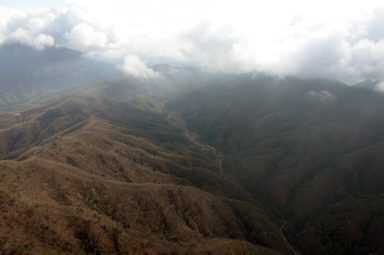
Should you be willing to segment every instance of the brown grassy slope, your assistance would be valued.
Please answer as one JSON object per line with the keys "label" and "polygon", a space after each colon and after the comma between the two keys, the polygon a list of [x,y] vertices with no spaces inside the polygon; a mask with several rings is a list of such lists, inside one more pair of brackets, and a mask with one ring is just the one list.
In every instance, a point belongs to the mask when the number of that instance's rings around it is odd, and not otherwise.
{"label": "brown grassy slope", "polygon": [[99,118],[101,111],[106,117],[108,113],[104,104],[89,98],[73,97],[52,101],[44,106],[17,114],[5,114],[1,116],[0,156],[5,160],[0,161],[0,250],[2,254],[200,254],[277,254],[272,250],[261,247],[265,246],[289,253],[280,236],[278,228],[260,209],[246,202],[241,202],[213,194],[194,187],[190,180],[172,175],[171,162],[182,171],[193,171],[213,164],[201,157],[203,162],[187,157],[190,152],[170,150],[154,143],[149,139],[122,132],[123,128]]}

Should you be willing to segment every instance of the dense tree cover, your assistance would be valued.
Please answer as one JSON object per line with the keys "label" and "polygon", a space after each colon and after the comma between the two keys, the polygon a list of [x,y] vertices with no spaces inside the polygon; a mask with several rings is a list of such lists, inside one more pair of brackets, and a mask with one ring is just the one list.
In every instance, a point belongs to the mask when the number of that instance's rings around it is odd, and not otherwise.
{"label": "dense tree cover", "polygon": [[[132,235],[132,226],[145,227],[146,235],[156,233],[155,247],[180,249],[178,242],[184,238],[190,242],[192,233],[203,238],[195,251],[211,250],[215,247],[236,247],[242,250],[256,251],[264,248],[253,246],[259,244],[289,254],[294,253],[284,238],[303,254],[382,254],[384,239],[384,145],[383,141],[384,119],[384,96],[372,89],[377,81],[361,83],[351,87],[334,80],[314,78],[279,77],[261,73],[231,74],[209,73],[197,69],[159,65],[152,68],[159,75],[152,79],[138,79],[131,77],[120,77],[120,72],[85,58],[78,52],[56,48],[39,51],[17,45],[0,46],[0,110],[21,107],[23,111],[16,113],[3,113],[0,119],[0,153],[5,187],[0,199],[9,203],[3,211],[31,214],[31,205],[22,201],[26,197],[32,201],[39,196],[29,197],[34,192],[50,194],[48,201],[55,210],[64,205],[79,204],[96,215],[92,221],[77,226],[82,230],[74,238],[81,239],[89,246],[88,230],[100,240],[106,236],[96,231],[101,217],[110,218],[125,228],[121,233]],[[129,207],[119,187],[105,181],[124,182],[129,188],[125,189],[134,199],[133,207]],[[59,94],[81,91],[81,96],[61,96],[29,109],[22,107]],[[64,216],[57,212],[57,220],[68,221],[78,212],[72,208]],[[36,222],[17,222],[21,227],[41,221],[41,211],[37,211]],[[30,192],[17,190],[22,181],[32,187]],[[142,193],[134,182],[148,184]],[[224,238],[207,245],[205,238]],[[23,171],[23,178],[17,178],[15,168]],[[139,236],[138,242],[148,242],[148,236]],[[84,252],[103,248],[87,246]],[[125,211],[129,211],[136,217],[126,217]],[[173,217],[168,214],[164,208],[171,208]],[[59,177],[63,168],[67,179]],[[1,245],[11,252],[9,243]],[[101,194],[108,185],[110,193]],[[156,203],[152,203],[152,194],[156,194]],[[80,249],[74,241],[72,249]],[[41,232],[42,239],[49,232]],[[113,227],[106,232],[115,233]],[[125,239],[127,247],[133,245]],[[267,254],[276,251],[262,250]],[[230,239],[242,239],[232,243]],[[104,199],[108,195],[112,200]]]}
{"label": "dense tree cover", "polygon": [[[291,239],[306,254],[335,254],[362,254],[381,251],[383,245],[377,245],[383,233],[367,229],[374,228],[373,224],[383,224],[383,190],[384,172],[382,154],[384,150],[383,138],[384,122],[382,115],[384,111],[384,96],[371,90],[355,87],[349,87],[336,81],[321,79],[302,79],[291,77],[280,78],[264,75],[243,77],[236,85],[230,82],[200,89],[168,103],[168,109],[178,112],[186,122],[188,127],[199,135],[201,140],[217,148],[224,156],[223,169],[272,212],[283,219],[289,219],[295,227],[296,235]],[[341,214],[342,206],[348,203],[351,209]],[[374,205],[365,201],[365,196],[373,196]],[[377,216],[368,216],[374,210]],[[373,233],[367,238],[369,230]],[[350,223],[354,226],[346,228]]]}

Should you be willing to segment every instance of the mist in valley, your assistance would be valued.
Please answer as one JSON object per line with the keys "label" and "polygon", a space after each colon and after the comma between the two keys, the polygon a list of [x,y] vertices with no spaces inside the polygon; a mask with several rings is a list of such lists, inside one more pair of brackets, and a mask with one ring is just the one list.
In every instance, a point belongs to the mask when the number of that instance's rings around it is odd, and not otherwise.
{"label": "mist in valley", "polygon": [[378,0],[361,3],[339,2],[308,3],[304,1],[260,3],[249,1],[157,1],[125,2],[113,1],[82,1],[33,1],[29,3],[0,1],[0,254],[329,254],[384,254],[384,135],[383,36],[383,5]]}

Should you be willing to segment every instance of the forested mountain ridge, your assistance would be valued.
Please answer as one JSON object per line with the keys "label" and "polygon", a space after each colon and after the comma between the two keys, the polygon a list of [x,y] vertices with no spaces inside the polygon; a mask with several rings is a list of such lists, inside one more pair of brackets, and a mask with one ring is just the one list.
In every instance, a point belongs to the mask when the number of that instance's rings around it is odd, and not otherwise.
{"label": "forested mountain ridge", "polygon": [[296,244],[307,254],[352,254],[360,254],[363,246],[366,251],[373,247],[382,253],[382,231],[377,229],[377,224],[383,224],[383,188],[381,184],[384,180],[383,161],[382,154],[384,150],[383,138],[384,122],[381,116],[384,109],[384,96],[372,90],[350,87],[335,81],[320,79],[301,79],[290,77],[279,79],[262,77],[249,79],[238,86],[217,86],[187,95],[168,104],[169,109],[178,111],[187,124],[189,129],[200,135],[200,139],[217,148],[223,155],[223,170],[233,176],[248,191],[278,215],[294,222],[297,231]]}
{"label": "forested mountain ridge", "polygon": [[[0,249],[3,254],[208,254],[384,254],[384,249],[384,164],[383,121],[384,97],[378,90],[345,85],[341,82],[328,79],[273,76],[265,73],[248,73],[238,74],[206,72],[193,68],[162,65],[152,66],[156,76],[148,79],[121,76],[120,72],[84,59],[78,52],[50,48],[40,51],[33,51],[36,56],[26,59],[17,72],[17,64],[0,64],[2,93],[13,93],[19,100],[4,103],[4,109],[15,107],[21,110],[0,113],[0,202]],[[64,72],[66,78],[55,86],[43,79],[41,84],[32,79],[27,82],[13,83],[22,71],[24,77],[44,70],[32,64],[34,60],[58,63],[52,77]],[[3,54],[8,56],[27,49],[13,46]],[[54,92],[48,96],[41,95],[52,88]],[[88,85],[75,84],[84,78]],[[73,66],[78,72],[67,72]]]}
{"label": "forested mountain ridge", "polygon": [[80,96],[64,96],[21,112],[1,114],[0,144],[1,198],[2,204],[0,222],[0,249],[3,254],[38,254],[45,252],[56,254],[199,254],[203,253],[220,254],[278,254],[291,252],[280,233],[279,228],[238,184],[219,171],[215,156],[211,152],[203,151],[184,136],[183,129],[167,118],[163,112],[112,98],[102,89],[94,89]]}

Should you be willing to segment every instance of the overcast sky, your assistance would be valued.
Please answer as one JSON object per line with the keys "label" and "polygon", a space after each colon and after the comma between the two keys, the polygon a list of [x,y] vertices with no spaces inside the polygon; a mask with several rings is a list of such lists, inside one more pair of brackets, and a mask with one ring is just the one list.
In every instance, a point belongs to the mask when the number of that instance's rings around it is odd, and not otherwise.
{"label": "overcast sky", "polygon": [[84,51],[90,56],[104,59],[120,65],[129,73],[145,76],[154,74],[145,66],[160,62],[185,65],[193,65],[209,69],[227,71],[271,71],[277,73],[310,76],[324,76],[339,79],[349,83],[369,78],[374,79],[384,79],[384,5],[383,1],[332,1],[328,0],[318,1],[292,0],[288,1],[226,0],[155,0],[127,1],[110,0],[106,1],[88,0],[65,1],[61,0],[40,1],[0,0],[0,43],[17,42],[30,45],[39,49],[49,46],[62,46]]}

